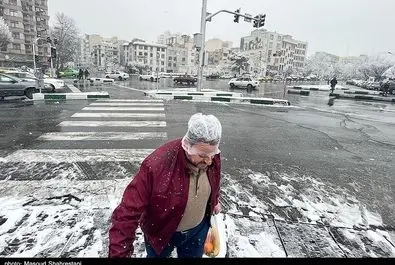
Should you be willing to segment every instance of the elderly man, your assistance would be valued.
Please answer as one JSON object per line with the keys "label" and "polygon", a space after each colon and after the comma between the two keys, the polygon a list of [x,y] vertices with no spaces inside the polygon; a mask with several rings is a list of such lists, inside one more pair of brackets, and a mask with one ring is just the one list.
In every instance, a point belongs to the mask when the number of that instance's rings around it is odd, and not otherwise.
{"label": "elderly man", "polygon": [[125,190],[121,202],[112,214],[112,224],[109,231],[109,257],[128,257],[133,255],[134,249],[133,245],[136,230],[139,224],[144,234],[147,257],[169,257],[175,247],[179,257],[202,257],[205,241],[210,224],[210,215],[220,212],[219,193],[221,165],[219,145],[221,139],[222,127],[216,116],[197,113],[190,118],[186,135],[182,138],[173,140],[159,147],[144,160],[138,172]]}

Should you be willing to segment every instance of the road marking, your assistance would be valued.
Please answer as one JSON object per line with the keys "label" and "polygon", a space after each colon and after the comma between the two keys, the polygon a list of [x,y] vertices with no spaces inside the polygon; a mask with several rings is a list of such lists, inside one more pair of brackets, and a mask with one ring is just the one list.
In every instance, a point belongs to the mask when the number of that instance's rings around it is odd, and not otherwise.
{"label": "road marking", "polygon": [[164,121],[64,121],[59,124],[59,126],[65,127],[69,126],[80,127],[166,127],[166,122]]}
{"label": "road marking", "polygon": [[96,102],[92,103],[88,106],[164,106],[164,104],[162,103],[138,103],[140,102],[133,103],[129,103],[115,102],[111,103],[101,102],[97,103]]}
{"label": "road marking", "polygon": [[98,107],[95,106],[91,107],[86,107],[81,110],[85,111],[83,110],[98,111],[164,111],[164,108],[158,107]]}
{"label": "road marking", "polygon": [[43,135],[38,138],[39,140],[54,141],[93,141],[97,140],[104,141],[108,140],[111,141],[136,140],[148,139],[161,138],[167,138],[167,132],[139,132],[135,133],[127,132],[54,132],[52,133],[47,133]]}
{"label": "road marking", "polygon": [[148,103],[163,103],[163,100],[141,100],[125,99],[110,99],[104,100],[106,99],[102,99],[94,101],[97,102],[138,102],[145,103],[143,102]]}
{"label": "road marking", "polygon": [[152,149],[40,149],[34,150],[30,149],[22,149],[11,154],[4,158],[5,162],[40,162],[57,163],[66,162],[70,163],[81,162],[94,162],[121,161],[140,162],[154,150]]}
{"label": "road marking", "polygon": [[147,113],[76,113],[71,116],[72,117],[80,117],[99,118],[105,118],[109,117],[116,118],[122,118],[126,117],[131,118],[148,118],[146,117],[153,118],[164,118],[165,116],[165,114]]}

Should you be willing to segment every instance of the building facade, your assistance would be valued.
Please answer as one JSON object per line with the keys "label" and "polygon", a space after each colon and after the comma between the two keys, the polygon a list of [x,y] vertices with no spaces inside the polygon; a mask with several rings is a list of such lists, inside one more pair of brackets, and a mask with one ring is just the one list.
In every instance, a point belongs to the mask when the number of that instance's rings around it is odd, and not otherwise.
{"label": "building facade", "polygon": [[90,35],[86,34],[82,37],[81,44],[81,49],[80,58],[78,61],[78,67],[96,67],[100,69],[110,70],[117,69],[121,63],[124,58],[123,54],[123,45],[126,41],[120,40],[116,37],[106,38],[96,34],[92,34]]}
{"label": "building facade", "polygon": [[250,59],[250,72],[260,75],[277,74],[282,74],[286,72],[297,72],[302,70],[305,63],[307,52],[307,42],[300,41],[293,39],[291,35],[286,35],[275,32],[271,32],[264,29],[258,29],[251,32],[252,35],[241,38],[240,47],[241,52]]}
{"label": "building facade", "polygon": [[125,65],[129,65],[136,64],[143,66],[147,72],[155,72],[157,71],[162,72],[166,72],[167,52],[167,46],[162,44],[148,43],[141,40],[135,40],[128,43],[123,44],[125,60]]}
{"label": "building facade", "polygon": [[49,65],[47,58],[50,58],[50,49],[49,45],[46,41],[46,37],[49,36],[49,28],[48,21],[49,21],[47,0],[0,0],[0,14],[4,19],[12,34],[13,40],[7,47],[3,47],[0,51],[0,66],[20,66],[25,65],[33,67],[33,48],[35,48],[35,53],[38,57],[39,61],[44,65]]}

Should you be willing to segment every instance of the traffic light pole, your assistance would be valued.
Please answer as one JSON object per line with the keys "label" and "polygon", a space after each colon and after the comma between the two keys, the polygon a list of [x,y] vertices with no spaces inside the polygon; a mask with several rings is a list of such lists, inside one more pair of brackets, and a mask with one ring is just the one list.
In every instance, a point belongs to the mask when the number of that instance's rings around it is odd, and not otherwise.
{"label": "traffic light pole", "polygon": [[202,87],[203,75],[204,59],[205,47],[205,40],[206,24],[207,18],[206,20],[207,12],[207,0],[202,0],[201,24],[200,32],[201,36],[201,41],[199,55],[198,75],[197,91],[201,91]]}
{"label": "traffic light pole", "polygon": [[[244,14],[246,15],[244,15],[239,12],[234,12],[226,10],[222,10],[218,11],[215,13],[207,15],[207,0],[202,0],[201,24],[200,35],[201,33],[201,40],[199,54],[198,76],[197,91],[201,91],[202,87],[203,73],[205,54],[205,42],[206,26],[206,22],[208,21],[210,22],[213,17],[218,14],[223,12],[235,15],[240,17],[244,17],[247,21],[252,22],[250,21],[255,21],[258,23],[261,21],[259,17],[253,17],[250,15]],[[239,8],[238,11],[240,10]]]}

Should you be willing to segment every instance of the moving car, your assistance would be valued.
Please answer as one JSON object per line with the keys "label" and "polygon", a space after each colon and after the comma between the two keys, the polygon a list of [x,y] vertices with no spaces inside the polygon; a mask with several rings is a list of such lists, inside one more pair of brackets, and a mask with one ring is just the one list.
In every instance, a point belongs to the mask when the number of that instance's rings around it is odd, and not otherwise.
{"label": "moving car", "polygon": [[30,99],[32,99],[34,93],[38,92],[36,86],[37,88],[37,82],[35,81],[31,81],[23,80],[19,78],[9,75],[4,74],[0,74],[0,98],[3,98],[2,99],[7,96],[25,96]]}
{"label": "moving car", "polygon": [[[45,92],[55,92],[55,90],[60,90],[65,88],[65,83],[63,80],[52,78],[47,77],[49,76],[44,75],[44,80]],[[28,72],[14,71],[8,71],[4,73],[8,75],[14,76],[23,80],[30,81],[37,81],[37,78],[32,74]]]}
{"label": "moving car", "polygon": [[234,89],[235,88],[242,88],[253,89],[259,86],[260,82],[249,77],[238,77],[240,78],[235,78],[231,79],[228,83],[230,87],[230,88]]}
{"label": "moving car", "polygon": [[68,69],[63,70],[59,72],[59,77],[62,78],[72,77],[74,78],[78,76],[79,72],[79,70],[73,69],[68,68]]}
{"label": "moving car", "polygon": [[145,74],[145,75],[143,74],[139,76],[139,79],[140,81],[145,80],[153,82],[155,81],[156,82],[160,79],[160,75],[157,76],[155,73],[150,73],[152,74]]}
{"label": "moving car", "polygon": [[129,74],[125,73],[126,72],[116,71],[112,71],[110,72],[106,72],[105,75],[106,78],[120,80],[120,81],[129,79]]}
{"label": "moving car", "polygon": [[176,77],[172,80],[177,84],[185,84],[189,85],[191,84],[193,85],[197,82],[197,78],[193,77],[189,75],[184,75]]}

